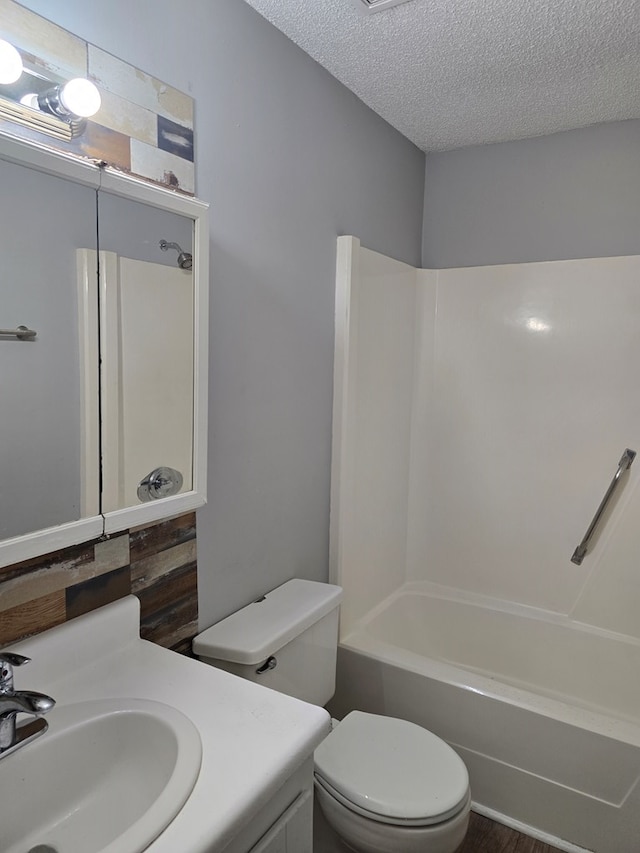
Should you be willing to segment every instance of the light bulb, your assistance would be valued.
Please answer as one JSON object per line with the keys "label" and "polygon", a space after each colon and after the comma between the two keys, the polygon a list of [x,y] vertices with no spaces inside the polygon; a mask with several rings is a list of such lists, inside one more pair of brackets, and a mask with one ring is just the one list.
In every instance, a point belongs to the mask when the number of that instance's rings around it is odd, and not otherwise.
{"label": "light bulb", "polygon": [[60,93],[60,102],[67,111],[77,116],[85,118],[94,115],[99,109],[101,105],[101,99],[100,94],[96,86],[90,81],[84,78],[74,78],[62,86]]}
{"label": "light bulb", "polygon": [[22,74],[23,69],[23,65],[21,57],[15,47],[5,40],[0,39],[0,84],[10,84],[16,82]]}
{"label": "light bulb", "polygon": [[38,95],[34,93],[27,93],[20,98],[20,103],[24,105],[33,109],[39,109],[38,100]]}

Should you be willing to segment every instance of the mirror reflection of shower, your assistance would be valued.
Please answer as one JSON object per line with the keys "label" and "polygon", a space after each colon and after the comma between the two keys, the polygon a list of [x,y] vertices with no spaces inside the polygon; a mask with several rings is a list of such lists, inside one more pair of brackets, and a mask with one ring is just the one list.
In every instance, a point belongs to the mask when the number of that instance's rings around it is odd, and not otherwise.
{"label": "mirror reflection of shower", "polygon": [[182,249],[177,243],[162,239],[158,242],[162,251],[166,251],[170,249],[178,251],[177,264],[180,269],[188,270],[192,270],[192,254],[184,251]]}

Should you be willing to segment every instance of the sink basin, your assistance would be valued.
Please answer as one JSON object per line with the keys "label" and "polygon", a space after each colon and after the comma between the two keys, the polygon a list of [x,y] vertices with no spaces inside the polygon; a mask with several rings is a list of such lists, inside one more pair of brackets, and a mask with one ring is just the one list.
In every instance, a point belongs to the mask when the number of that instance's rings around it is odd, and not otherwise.
{"label": "sink basin", "polygon": [[90,701],[55,708],[48,716],[49,730],[38,739],[0,760],[0,800],[2,807],[0,826],[0,848],[5,853],[140,853],[170,824],[189,796],[199,774],[202,752],[200,737],[196,728],[184,714],[160,702],[136,699],[114,699]]}

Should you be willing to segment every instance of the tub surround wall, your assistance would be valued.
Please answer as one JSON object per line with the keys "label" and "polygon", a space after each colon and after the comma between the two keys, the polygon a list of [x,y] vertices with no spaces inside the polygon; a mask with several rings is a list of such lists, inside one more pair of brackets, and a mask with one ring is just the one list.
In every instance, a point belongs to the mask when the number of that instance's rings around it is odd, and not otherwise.
{"label": "tub surround wall", "polygon": [[[358,241],[342,238],[338,242],[337,267],[343,282],[336,305],[337,318],[336,345],[335,376],[336,390],[348,408],[347,423],[334,422],[331,526],[340,525],[341,511],[350,518],[341,526],[346,535],[339,536],[336,526],[331,542],[342,551],[331,558],[351,567],[344,575],[345,597],[342,607],[343,624],[356,620],[400,585],[405,577],[406,552],[407,482],[409,475],[414,345],[413,334],[417,295],[415,268],[373,252],[360,250]],[[358,442],[352,442],[353,430],[358,430]],[[335,406],[334,417],[340,413]]]}
{"label": "tub surround wall", "polygon": [[[338,314],[337,335],[345,337],[336,358],[336,372],[347,377],[335,418],[334,497],[344,488],[349,494],[332,509],[332,565],[345,589],[342,632],[404,581],[434,583],[479,596],[565,615],[601,628],[640,638],[640,595],[634,561],[635,525],[640,499],[640,469],[630,468],[620,495],[590,553],[578,567],[569,560],[600,502],[625,447],[640,449],[640,400],[628,390],[633,384],[633,365],[640,357],[639,256],[431,271],[414,269],[362,248],[340,237],[340,252],[357,255],[348,287],[349,305]],[[347,265],[338,263],[338,292],[344,292]]]}
{"label": "tub surround wall", "polygon": [[629,390],[633,383],[633,366],[640,355],[639,256],[485,267],[438,271],[436,335],[433,349],[423,357],[427,373],[417,379],[408,525],[407,580],[430,581],[483,595],[566,614],[615,631],[640,636],[640,625],[629,610],[640,607],[640,590],[635,580],[633,518],[637,518],[640,469],[631,467],[619,500],[593,550],[578,567],[570,561],[611,479],[625,446],[640,450],[640,400]]}
{"label": "tub surround wall", "polygon": [[108,539],[90,542],[0,569],[0,646],[5,646],[68,620],[132,593],[137,595],[141,603],[141,637],[189,655],[191,642],[198,628],[196,545],[196,521],[194,512],[173,519],[133,529]]}

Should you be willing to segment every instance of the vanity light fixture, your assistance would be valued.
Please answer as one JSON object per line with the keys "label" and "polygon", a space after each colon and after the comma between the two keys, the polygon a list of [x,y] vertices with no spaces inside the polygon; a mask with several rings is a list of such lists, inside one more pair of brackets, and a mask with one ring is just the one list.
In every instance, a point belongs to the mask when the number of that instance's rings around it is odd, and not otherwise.
{"label": "vanity light fixture", "polygon": [[43,111],[47,111],[63,120],[70,121],[93,116],[99,109],[101,105],[101,96],[95,84],[85,78],[75,78],[62,85],[54,86],[37,96],[37,107]]}
{"label": "vanity light fixture", "polygon": [[7,41],[0,40],[0,118],[67,141],[82,134],[86,126],[86,119],[98,111],[101,104],[100,93],[94,83],[85,78],[75,78],[68,81],[51,79],[51,75],[44,76],[40,67],[24,63],[18,50]]}

